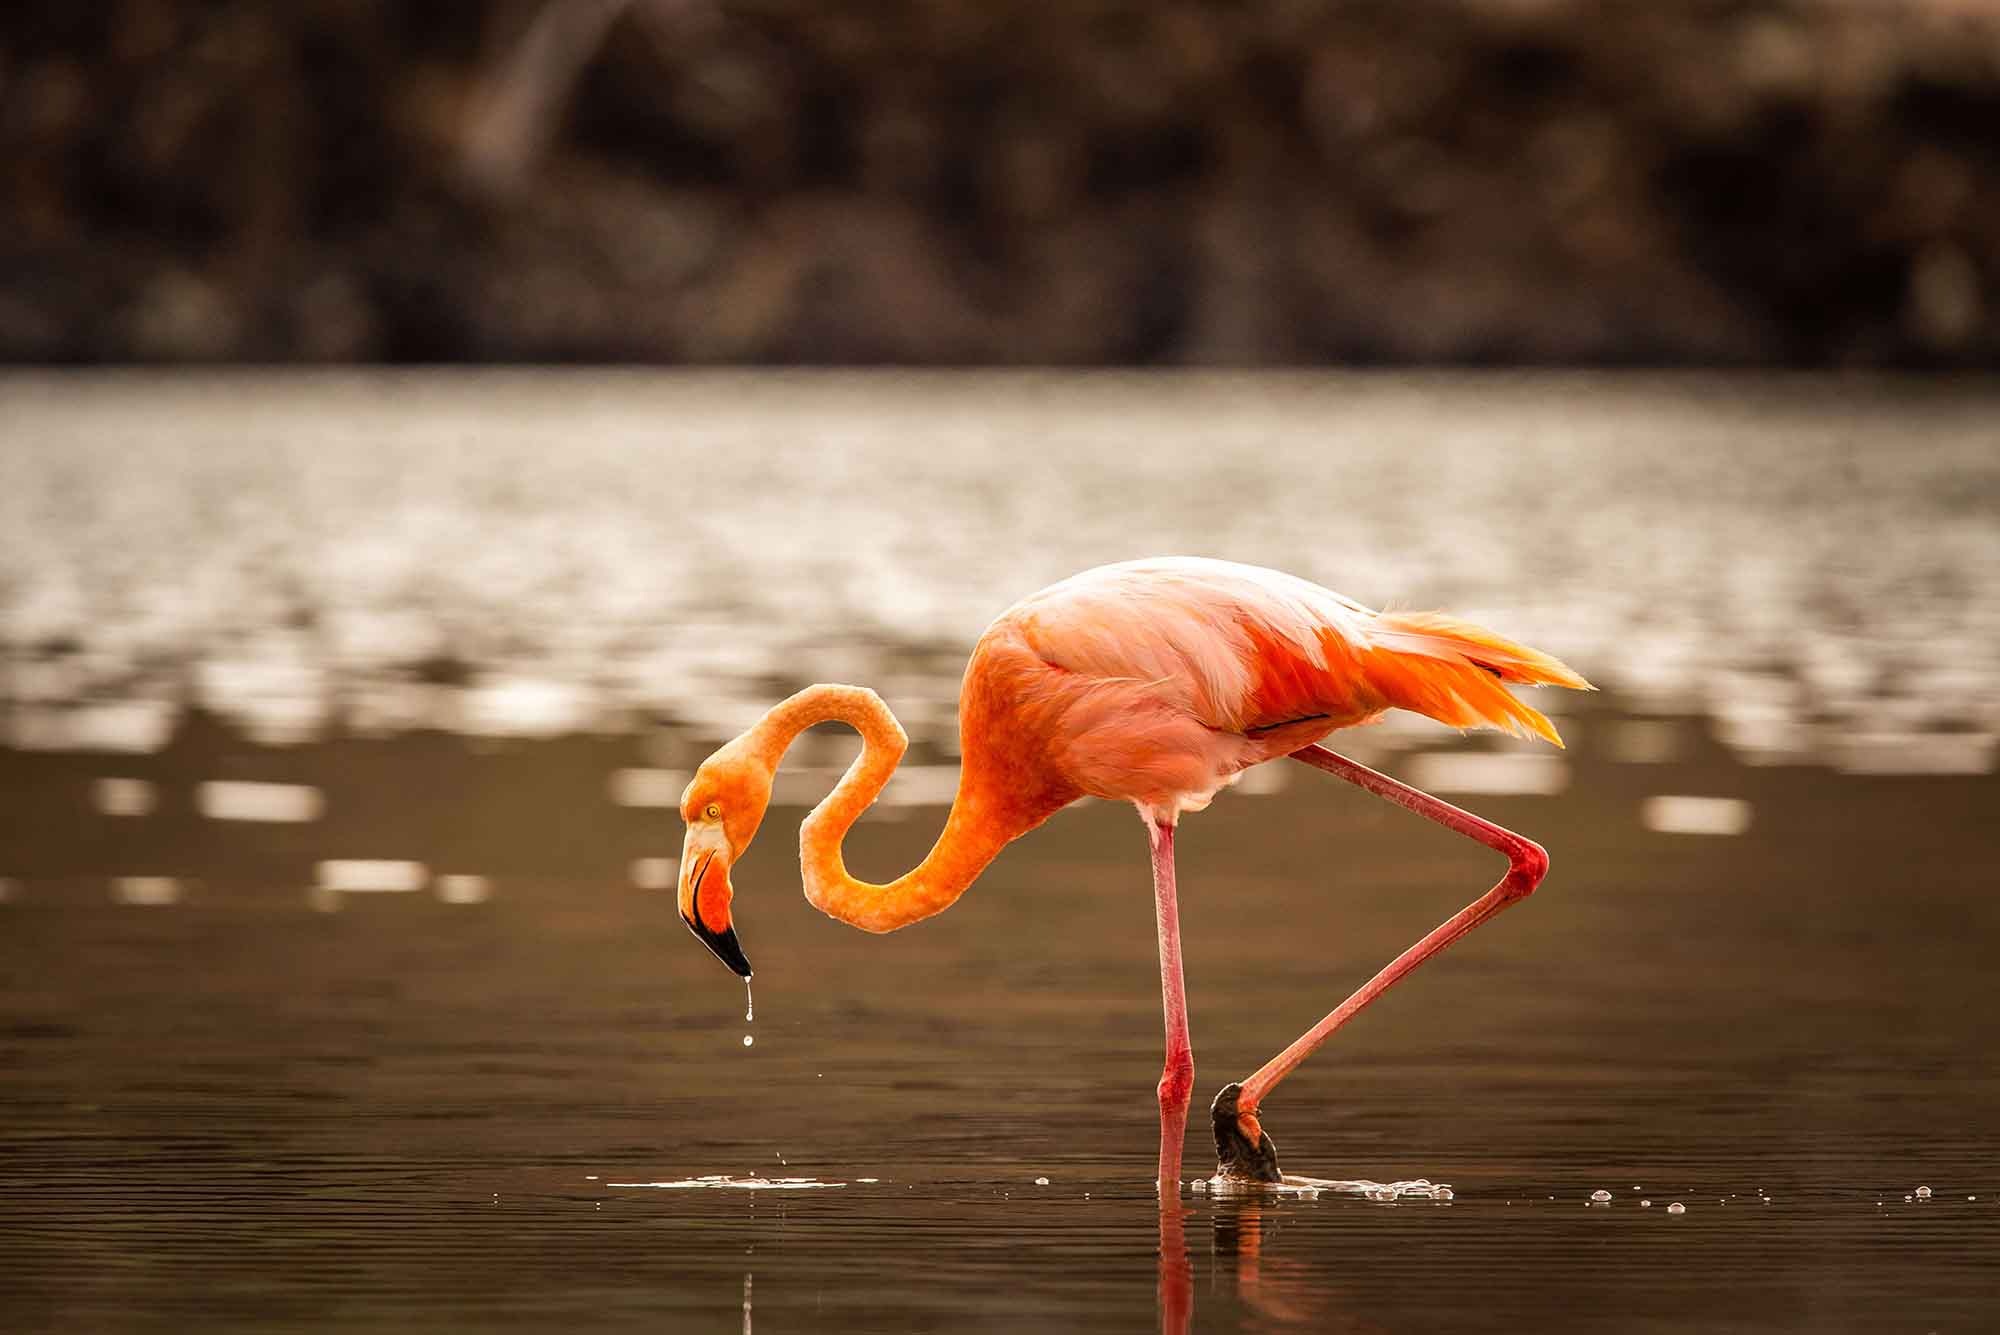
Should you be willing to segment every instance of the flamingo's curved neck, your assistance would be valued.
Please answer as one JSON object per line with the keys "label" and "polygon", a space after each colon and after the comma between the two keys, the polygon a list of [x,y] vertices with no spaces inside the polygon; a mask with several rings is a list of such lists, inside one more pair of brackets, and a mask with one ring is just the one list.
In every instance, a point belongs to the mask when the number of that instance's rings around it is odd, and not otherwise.
{"label": "flamingo's curved neck", "polygon": [[843,837],[883,790],[907,749],[908,736],[876,693],[854,686],[814,685],[778,704],[756,725],[747,740],[773,771],[797,734],[818,723],[836,721],[852,726],[863,736],[863,750],[830,793],[808,814],[800,829],[802,873],[807,900],[832,917],[870,932],[887,932],[941,912],[959,898],[1008,841],[1024,831],[994,804],[984,801],[968,756],[945,827],[932,850],[916,868],[886,884],[865,883],[847,872],[842,854]]}

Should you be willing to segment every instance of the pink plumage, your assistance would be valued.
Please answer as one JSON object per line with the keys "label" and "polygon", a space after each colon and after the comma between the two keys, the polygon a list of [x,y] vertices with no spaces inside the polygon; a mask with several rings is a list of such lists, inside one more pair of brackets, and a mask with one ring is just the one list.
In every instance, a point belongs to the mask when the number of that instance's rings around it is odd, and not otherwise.
{"label": "pink plumage", "polygon": [[1030,596],[1000,616],[982,639],[982,649],[1025,651],[1047,669],[1016,682],[1056,765],[1083,793],[1135,802],[1158,820],[1201,808],[1245,769],[1401,706],[1458,727],[1492,726],[1561,743],[1547,719],[1505,690],[1504,682],[1588,685],[1557,660],[1471,625],[1435,614],[1379,613],[1330,590],[1276,570],[1203,558],[1175,557],[1134,561],[1091,569]]}

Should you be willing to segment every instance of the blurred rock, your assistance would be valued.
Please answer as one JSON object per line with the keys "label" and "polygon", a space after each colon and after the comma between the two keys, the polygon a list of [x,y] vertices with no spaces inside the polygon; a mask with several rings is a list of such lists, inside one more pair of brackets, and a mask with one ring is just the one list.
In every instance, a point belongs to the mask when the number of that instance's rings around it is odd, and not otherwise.
{"label": "blurred rock", "polygon": [[1211,6],[1187,0],[1097,0],[1078,6],[902,0],[866,8],[720,0],[303,0],[281,8],[243,0],[21,1],[0,22],[0,358],[13,361],[556,360],[811,362],[1254,362],[1369,361],[1993,365],[2000,350],[2000,11],[1937,0],[1895,6],[1683,0],[1662,6],[1536,0]]}

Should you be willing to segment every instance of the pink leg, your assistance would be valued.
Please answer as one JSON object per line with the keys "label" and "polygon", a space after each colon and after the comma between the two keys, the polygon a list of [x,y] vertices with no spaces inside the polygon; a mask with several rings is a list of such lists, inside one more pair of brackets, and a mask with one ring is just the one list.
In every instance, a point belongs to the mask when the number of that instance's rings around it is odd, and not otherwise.
{"label": "pink leg", "polygon": [[1261,1136],[1254,1113],[1268,1092],[1348,1020],[1411,971],[1514,902],[1533,892],[1548,868],[1547,851],[1530,840],[1315,744],[1292,753],[1290,757],[1339,777],[1505,854],[1511,866],[1501,880],[1490,890],[1405,951],[1313,1027],[1244,1082],[1235,1104],[1240,1128],[1253,1147]]}
{"label": "pink leg", "polygon": [[1181,955],[1174,859],[1174,826],[1149,820],[1165,1027],[1166,1053],[1163,1073],[1157,1088],[1160,1111],[1161,1137],[1157,1183],[1162,1202],[1178,1201],[1182,1150],[1193,1079],[1193,1059],[1188,1027]]}

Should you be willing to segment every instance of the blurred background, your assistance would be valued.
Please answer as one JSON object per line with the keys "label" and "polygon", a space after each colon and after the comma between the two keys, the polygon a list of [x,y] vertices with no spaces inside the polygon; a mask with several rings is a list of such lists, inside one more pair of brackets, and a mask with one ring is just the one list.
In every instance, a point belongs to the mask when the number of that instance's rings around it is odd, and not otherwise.
{"label": "blurred background", "polygon": [[19,0],[0,24],[0,359],[41,362],[626,361],[669,363],[1103,364],[1529,363],[1985,367],[1999,349],[2000,15],[1980,0],[1604,3],[1557,0],[1209,4],[1182,0],[1097,0],[1054,7],[995,0],[880,0],[831,6],[775,0],[302,0],[298,3]]}
{"label": "blurred background", "polygon": [[[0,15],[0,1037],[0,1325],[21,1329],[532,1328],[994,1330],[1992,1329],[2000,1213],[1990,955],[2000,935],[2000,385],[2000,9],[1971,0],[1756,3],[844,3],[673,0],[20,4]],[[791,830],[856,750],[841,729],[802,737],[736,885],[758,1016],[673,913],[681,789],[707,750],[813,680],[876,686],[914,739],[906,764],[849,842],[856,873],[887,880],[928,849],[957,779],[956,689],[970,643],[1015,598],[1093,564],[1170,552],[1286,568],[1375,606],[1443,607],[1565,658],[1604,689],[1542,694],[1567,751],[1393,717],[1337,739],[1346,752],[1539,838],[1556,859],[1547,888],[1394,991],[1287,1084],[1266,1119],[1292,1170],[1400,1185],[1391,1197],[1154,1200],[1158,987],[1144,845],[1130,811],[1087,802],[1011,848],[948,916],[883,940],[841,928],[801,903]],[[1479,850],[1293,765],[1254,771],[1183,834],[1181,887],[1201,1099],[1262,1061],[1495,874]]]}

